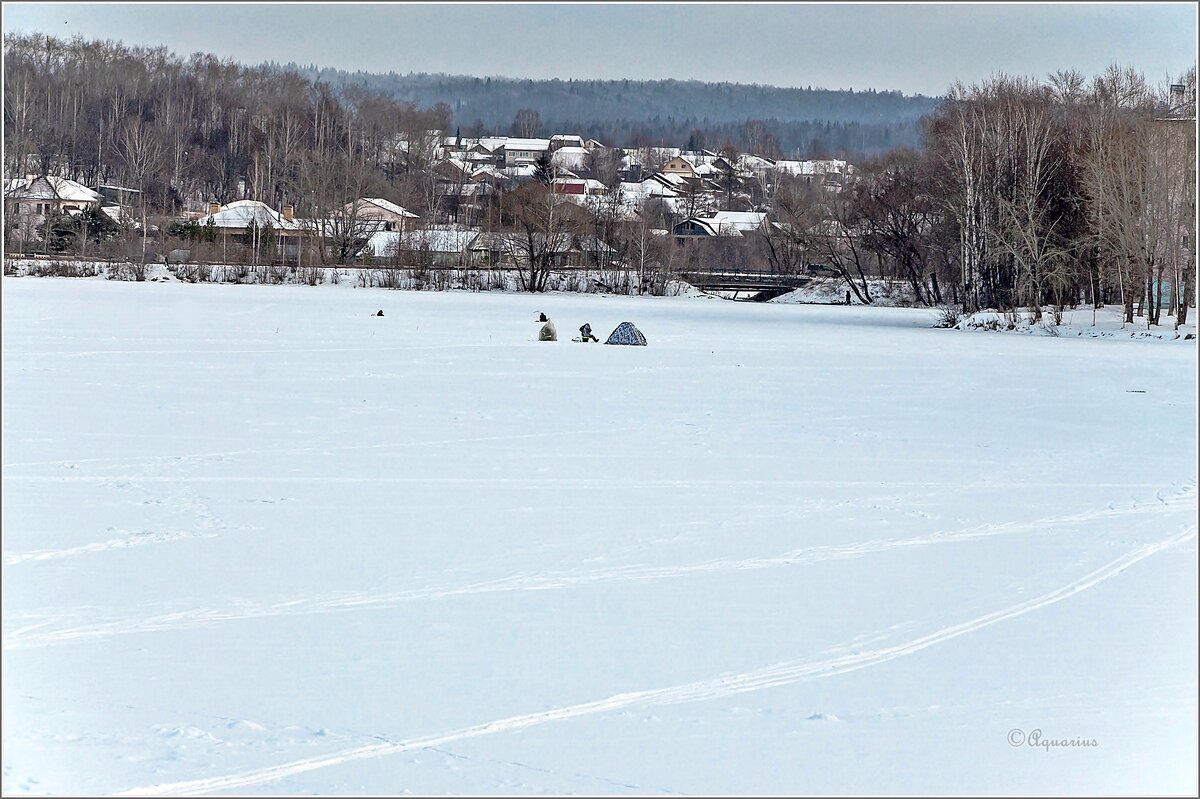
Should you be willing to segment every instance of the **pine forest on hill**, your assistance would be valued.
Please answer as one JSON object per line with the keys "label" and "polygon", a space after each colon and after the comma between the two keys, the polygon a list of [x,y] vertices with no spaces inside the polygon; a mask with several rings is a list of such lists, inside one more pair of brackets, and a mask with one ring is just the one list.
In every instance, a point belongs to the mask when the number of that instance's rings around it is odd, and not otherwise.
{"label": "pine forest on hill", "polygon": [[540,80],[419,73],[406,74],[354,72],[290,63],[266,65],[275,72],[294,73],[314,82],[327,83],[337,91],[363,91],[428,108],[445,103],[462,135],[508,134],[518,110],[534,109],[543,123],[539,134],[577,133],[597,139],[610,146],[668,145],[718,148],[726,140],[743,146],[741,128],[749,120],[762,120],[787,157],[870,156],[897,147],[917,147],[920,142],[920,119],[935,110],[940,99],[888,91],[835,90],[673,80]]}

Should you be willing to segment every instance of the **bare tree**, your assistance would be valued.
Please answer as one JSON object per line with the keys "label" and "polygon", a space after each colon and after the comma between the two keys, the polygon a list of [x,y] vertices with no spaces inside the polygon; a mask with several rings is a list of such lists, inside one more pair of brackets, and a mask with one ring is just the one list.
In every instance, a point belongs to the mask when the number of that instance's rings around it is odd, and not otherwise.
{"label": "bare tree", "polygon": [[510,193],[505,200],[506,208],[511,217],[516,234],[506,239],[519,268],[520,279],[523,290],[534,292],[544,291],[548,278],[560,255],[566,251],[577,228],[572,203],[543,185],[531,183]]}
{"label": "bare tree", "polygon": [[621,151],[614,148],[597,148],[588,154],[588,170],[593,177],[607,187],[612,188],[618,184],[621,165]]}
{"label": "bare tree", "polygon": [[537,136],[541,129],[541,124],[540,115],[536,110],[530,109],[519,109],[516,114],[512,126],[513,135],[522,138],[533,138]]}
{"label": "bare tree", "polygon": [[142,250],[142,263],[145,263],[146,257],[149,227],[147,217],[147,189],[149,180],[161,166],[165,151],[162,141],[153,129],[138,119],[127,124],[120,140],[120,156],[130,177],[138,188],[141,202]]}

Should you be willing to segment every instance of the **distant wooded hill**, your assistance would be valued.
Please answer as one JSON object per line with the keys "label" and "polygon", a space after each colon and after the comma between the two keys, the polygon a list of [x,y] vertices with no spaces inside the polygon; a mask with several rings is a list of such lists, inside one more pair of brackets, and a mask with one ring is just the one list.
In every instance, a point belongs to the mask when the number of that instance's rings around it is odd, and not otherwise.
{"label": "distant wooded hill", "polygon": [[[916,147],[920,144],[920,118],[936,109],[940,99],[888,91],[849,91],[671,80],[530,80],[417,73],[410,74],[353,72],[292,63],[267,65],[269,69],[297,73],[310,80],[327,83],[337,91],[364,91],[429,108],[443,102],[451,112],[453,124],[464,136],[482,133],[536,135],[578,133],[615,147],[648,144],[718,148],[728,141],[741,148],[776,145],[783,156],[806,157],[871,155],[901,146]],[[538,112],[539,130],[514,130],[514,119],[523,108]],[[774,142],[746,133],[746,122],[762,121]]]}

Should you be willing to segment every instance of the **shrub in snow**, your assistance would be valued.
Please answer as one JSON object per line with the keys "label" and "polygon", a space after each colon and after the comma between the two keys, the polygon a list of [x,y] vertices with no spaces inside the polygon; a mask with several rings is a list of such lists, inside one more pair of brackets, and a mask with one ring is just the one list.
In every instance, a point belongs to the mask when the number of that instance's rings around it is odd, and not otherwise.
{"label": "shrub in snow", "polygon": [[954,328],[958,326],[960,321],[960,314],[957,309],[951,306],[944,306],[941,310],[937,321],[934,326],[936,328]]}

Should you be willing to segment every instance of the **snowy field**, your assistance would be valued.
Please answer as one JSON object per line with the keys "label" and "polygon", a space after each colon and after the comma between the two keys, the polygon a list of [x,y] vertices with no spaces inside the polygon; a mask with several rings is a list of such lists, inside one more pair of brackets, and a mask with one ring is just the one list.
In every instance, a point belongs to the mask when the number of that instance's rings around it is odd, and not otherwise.
{"label": "snowy field", "polygon": [[[1197,787],[1196,342],[1009,335],[929,329],[936,311],[570,295],[537,296],[4,278],[3,287],[3,793],[403,794],[1196,793]],[[567,340],[587,320],[601,337],[629,319],[649,338],[647,348],[578,345]],[[536,343],[539,310],[554,318],[563,342]]]}

